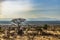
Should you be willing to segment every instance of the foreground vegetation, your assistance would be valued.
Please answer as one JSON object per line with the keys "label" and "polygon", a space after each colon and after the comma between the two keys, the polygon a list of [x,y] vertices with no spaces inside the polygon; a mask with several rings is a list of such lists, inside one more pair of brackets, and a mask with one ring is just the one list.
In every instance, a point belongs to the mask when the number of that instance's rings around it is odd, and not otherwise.
{"label": "foreground vegetation", "polygon": [[17,25],[11,25],[13,26],[9,25],[2,25],[4,26],[0,25],[0,40],[60,40],[60,25],[48,25],[46,24],[42,26],[40,25],[41,26],[35,25],[27,25],[26,27],[26,25],[22,27],[19,25],[20,27],[15,26]]}
{"label": "foreground vegetation", "polygon": [[0,25],[0,40],[60,40],[60,25],[46,25],[48,24],[42,25],[32,25],[34,24],[30,25],[32,24],[22,25],[20,24],[26,21],[26,19],[18,18],[17,19],[13,19],[10,21],[14,23],[10,25]]}

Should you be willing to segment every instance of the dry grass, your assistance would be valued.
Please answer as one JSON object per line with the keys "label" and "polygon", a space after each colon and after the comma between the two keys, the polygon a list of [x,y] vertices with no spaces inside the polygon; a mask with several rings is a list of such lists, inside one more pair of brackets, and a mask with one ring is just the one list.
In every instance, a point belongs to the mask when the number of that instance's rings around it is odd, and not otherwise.
{"label": "dry grass", "polygon": [[[26,33],[22,36],[20,36],[17,34],[15,38],[14,36],[16,35],[11,36],[11,34],[9,37],[5,37],[4,38],[5,34],[0,32],[0,40],[60,40],[60,31],[56,30],[58,31],[46,30],[43,29],[43,33],[44,32],[48,34],[53,34],[51,35],[47,35],[41,34],[33,36],[33,35],[33,33],[37,33],[34,28],[27,31],[29,32],[27,33],[26,34],[27,29],[23,32]],[[15,33],[16,31],[15,30],[11,30],[10,33]],[[29,33],[31,33],[32,35],[28,34]],[[6,29],[6,31],[7,31],[7,30]],[[42,33],[42,32],[41,31],[41,33]]]}

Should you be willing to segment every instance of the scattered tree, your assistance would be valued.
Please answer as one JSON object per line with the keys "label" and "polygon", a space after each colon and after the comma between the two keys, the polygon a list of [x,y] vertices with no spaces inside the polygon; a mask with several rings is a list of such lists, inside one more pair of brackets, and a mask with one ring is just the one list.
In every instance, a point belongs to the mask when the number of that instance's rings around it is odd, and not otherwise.
{"label": "scattered tree", "polygon": [[46,29],[49,27],[46,23],[43,28]]}
{"label": "scattered tree", "polygon": [[20,30],[21,26],[19,25],[27,19],[20,18],[16,18],[18,19],[12,19],[11,21],[17,25],[18,27],[18,34],[20,35],[21,33],[21,36],[23,32],[21,28]]}
{"label": "scattered tree", "polygon": [[14,19],[10,20],[14,23],[17,24],[17,25],[20,29],[20,24],[26,20],[22,18],[16,18],[18,19]]}

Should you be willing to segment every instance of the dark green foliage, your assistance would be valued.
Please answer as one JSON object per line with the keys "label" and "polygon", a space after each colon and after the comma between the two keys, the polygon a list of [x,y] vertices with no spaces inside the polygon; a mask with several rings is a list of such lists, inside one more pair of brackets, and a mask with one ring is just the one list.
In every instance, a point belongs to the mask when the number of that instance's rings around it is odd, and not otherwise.
{"label": "dark green foliage", "polygon": [[1,26],[0,29],[1,31]]}
{"label": "dark green foliage", "polygon": [[46,29],[49,27],[46,23],[43,28]]}

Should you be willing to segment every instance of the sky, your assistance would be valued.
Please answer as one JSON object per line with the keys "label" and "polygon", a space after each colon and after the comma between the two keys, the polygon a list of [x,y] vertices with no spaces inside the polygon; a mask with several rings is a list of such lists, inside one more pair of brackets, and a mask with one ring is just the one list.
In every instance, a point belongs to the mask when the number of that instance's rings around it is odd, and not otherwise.
{"label": "sky", "polygon": [[45,20],[60,20],[60,0],[0,0],[0,7],[1,5],[0,10],[1,10],[0,13],[0,18],[24,18],[34,20],[42,20],[40,19]]}

